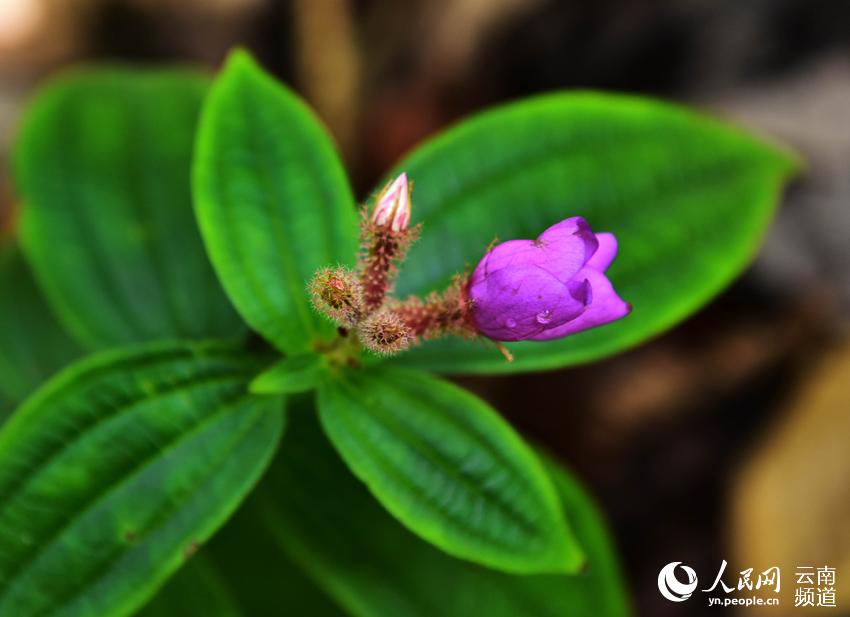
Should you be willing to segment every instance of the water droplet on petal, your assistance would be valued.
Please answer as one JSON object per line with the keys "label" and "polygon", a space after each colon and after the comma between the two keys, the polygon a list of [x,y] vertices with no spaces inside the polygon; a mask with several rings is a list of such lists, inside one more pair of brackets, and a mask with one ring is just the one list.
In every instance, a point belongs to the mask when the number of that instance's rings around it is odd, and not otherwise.
{"label": "water droplet on petal", "polygon": [[505,326],[510,329],[512,329],[516,327],[517,323],[513,318],[507,318],[505,322]]}
{"label": "water droplet on petal", "polygon": [[540,325],[545,325],[551,322],[552,318],[551,311],[549,310],[544,310],[536,315],[536,320]]}

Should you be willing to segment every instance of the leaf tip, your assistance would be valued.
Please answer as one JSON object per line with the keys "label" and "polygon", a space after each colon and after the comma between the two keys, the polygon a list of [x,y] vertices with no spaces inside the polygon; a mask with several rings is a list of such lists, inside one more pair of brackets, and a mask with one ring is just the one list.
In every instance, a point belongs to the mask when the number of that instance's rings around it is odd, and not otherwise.
{"label": "leaf tip", "polygon": [[561,549],[559,559],[556,565],[557,573],[570,574],[578,574],[584,571],[587,566],[587,560],[584,553],[575,540],[570,537]]}
{"label": "leaf tip", "polygon": [[259,76],[266,76],[267,74],[261,65],[250,51],[242,47],[235,47],[228,53],[221,71],[222,75],[232,76],[237,81],[241,78],[255,79]]}
{"label": "leaf tip", "polygon": [[224,65],[226,70],[231,67],[244,68],[253,67],[257,67],[257,63],[250,51],[243,47],[236,47],[231,49],[226,58]]}
{"label": "leaf tip", "polygon": [[757,139],[765,152],[771,158],[780,179],[783,184],[798,176],[807,172],[809,167],[805,157],[789,145],[771,136],[758,135]]}
{"label": "leaf tip", "polygon": [[774,149],[782,163],[783,169],[783,179],[787,181],[799,175],[807,174],[809,168],[809,164],[802,154],[791,148],[786,146],[778,146]]}
{"label": "leaf tip", "polygon": [[273,388],[269,387],[267,376],[264,374],[260,374],[251,381],[248,386],[248,391],[250,394],[259,395],[274,394]]}
{"label": "leaf tip", "polygon": [[571,575],[579,574],[587,568],[587,561],[585,553],[565,519],[561,519],[562,523],[552,530],[545,553],[539,554],[532,566],[528,568],[527,574],[548,574]]}

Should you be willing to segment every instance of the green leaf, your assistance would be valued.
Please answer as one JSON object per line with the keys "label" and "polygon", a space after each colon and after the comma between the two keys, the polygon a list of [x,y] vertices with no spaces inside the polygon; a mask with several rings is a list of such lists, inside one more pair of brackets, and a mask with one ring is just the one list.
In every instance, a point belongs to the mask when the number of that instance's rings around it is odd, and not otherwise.
{"label": "green leaf", "polygon": [[15,182],[24,204],[22,229],[24,248],[40,284],[64,325],[83,343],[94,348],[155,339],[229,337],[240,333],[242,325],[225,297],[205,255],[193,215],[189,179],[193,141],[199,108],[208,83],[205,77],[188,71],[153,71],[103,68],[71,73],[51,82],[40,91],[26,113],[14,154]]}
{"label": "green leaf", "polygon": [[9,401],[4,405],[0,402],[0,420],[4,417],[14,404],[22,400],[49,376],[76,357],[80,353],[75,344],[67,337],[46,305],[32,279],[15,242],[10,239],[0,240],[0,397]]}
{"label": "green leaf", "polygon": [[312,311],[305,289],[317,268],[353,261],[357,248],[357,225],[353,197],[341,163],[326,132],[303,101],[260,69],[245,51],[233,52],[214,84],[204,106],[197,143],[193,177],[195,207],[207,250],[227,293],[245,320],[257,331],[284,352],[306,351],[314,339],[331,336],[335,328]]}
{"label": "green leaf", "polygon": [[49,614],[55,617],[117,617],[131,614],[227,519],[261,474],[273,454],[283,427],[280,399],[248,395],[247,383],[259,367],[246,353],[222,343],[156,345],[107,353],[74,365],[57,375],[23,404],[0,432],[0,615],[23,617]]}
{"label": "green leaf", "polygon": [[[231,521],[218,533],[205,551],[209,560],[220,574],[223,582],[246,617],[260,617],[274,615],[287,615],[311,617],[339,617],[345,614],[292,560],[272,538],[255,508],[250,501],[241,507]],[[319,492],[324,487],[314,487]]]}
{"label": "green leaf", "polygon": [[459,387],[417,371],[387,368],[351,371],[335,380],[328,380],[319,388],[318,405],[322,426],[346,463],[390,512],[413,531],[450,554],[512,573],[573,572],[582,565],[582,554],[568,530],[553,485],[532,451],[501,417],[485,403]]}
{"label": "green leaf", "polygon": [[176,575],[172,577],[151,602],[139,613],[137,617],[260,617],[272,615],[292,615],[310,617],[340,617],[345,614],[301,570],[276,543],[270,540],[269,532],[252,507],[241,506],[233,517]]}
{"label": "green leaf", "polygon": [[216,566],[206,555],[195,555],[176,575],[172,577],[145,608],[137,613],[137,617],[250,617],[247,613],[241,612],[237,600],[232,596],[225,580]]}
{"label": "green leaf", "polygon": [[401,363],[442,371],[471,373],[532,371],[588,362],[617,353],[662,332],[696,311],[732,281],[752,259],[773,214],[782,185],[796,165],[790,156],[730,126],[673,105],[635,97],[589,93],[546,95],[477,115],[421,146],[398,165],[415,181],[413,218],[424,224],[422,237],[412,248],[398,278],[398,293],[423,293],[446,285],[453,274],[475,266],[494,239],[534,238],[547,227],[570,216],[583,215],[595,231],[613,231],[619,240],[619,254],[608,274],[622,297],[633,305],[633,313],[621,321],[557,341],[508,344],[517,359],[509,364],[491,346],[454,339],[431,342],[398,358]]}
{"label": "green leaf", "polygon": [[258,487],[245,503],[245,508],[259,512],[268,534],[352,615],[358,617],[468,617],[475,614],[490,617],[563,617],[567,615],[603,617],[623,617],[629,614],[626,592],[610,539],[593,503],[572,477],[552,464],[550,468],[563,506],[588,557],[581,574],[517,576],[506,574],[453,558],[412,534],[384,511],[338,459],[323,438],[311,414],[294,413],[281,452]]}
{"label": "green leaf", "polygon": [[5,421],[6,417],[11,414],[15,404],[8,399],[0,392],[0,424]]}
{"label": "green leaf", "polygon": [[277,363],[254,379],[250,385],[250,392],[257,394],[279,394],[304,392],[316,388],[327,372],[327,364],[323,356],[311,353],[303,353],[287,357]]}

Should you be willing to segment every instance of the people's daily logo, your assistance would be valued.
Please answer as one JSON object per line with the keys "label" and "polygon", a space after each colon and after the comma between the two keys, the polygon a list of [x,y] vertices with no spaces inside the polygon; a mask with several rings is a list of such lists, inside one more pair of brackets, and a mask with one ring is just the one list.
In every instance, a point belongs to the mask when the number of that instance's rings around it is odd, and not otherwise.
{"label": "people's daily logo", "polygon": [[[691,568],[678,562],[671,562],[661,569],[658,578],[658,587],[661,594],[667,599],[674,602],[681,602],[690,598],[697,587],[698,581],[696,572]],[[681,571],[684,578],[684,582],[679,580],[677,576],[677,569]]]}
{"label": "people's daily logo", "polygon": [[[769,567],[757,573],[752,566],[740,571],[735,582],[733,574],[726,574],[728,562],[723,560],[710,586],[699,591],[707,595],[708,606],[780,606],[781,572],[778,566]],[[797,566],[794,607],[836,607],[836,569],[828,566],[818,567],[808,565]],[[691,598],[698,588],[698,577],[695,570],[679,561],[674,561],[661,568],[658,577],[658,589],[662,596],[672,602],[683,602]]]}

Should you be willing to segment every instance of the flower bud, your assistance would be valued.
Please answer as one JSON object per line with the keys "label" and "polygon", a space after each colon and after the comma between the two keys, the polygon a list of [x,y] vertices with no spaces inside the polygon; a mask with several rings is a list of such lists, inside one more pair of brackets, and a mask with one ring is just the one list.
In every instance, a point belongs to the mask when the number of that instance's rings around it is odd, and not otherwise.
{"label": "flower bud", "polygon": [[412,332],[402,319],[391,311],[386,309],[381,309],[369,316],[360,324],[359,331],[360,340],[367,349],[381,355],[390,355],[406,349],[412,344],[413,340]]}
{"label": "flower bud", "polygon": [[363,307],[361,286],[355,275],[344,268],[325,268],[316,273],[309,286],[312,303],[316,309],[325,314],[342,326],[350,327],[356,324],[360,319]]}
{"label": "flower bud", "polygon": [[468,297],[471,302],[470,317],[478,332],[496,341],[545,340],[560,338],[623,318],[632,308],[618,296],[604,273],[617,254],[617,239],[610,233],[594,234],[583,218],[574,216],[547,229],[535,240],[512,240],[497,245],[488,252],[474,270],[468,286]]}
{"label": "flower bud", "polygon": [[403,260],[409,247],[417,239],[419,226],[408,228],[410,220],[410,195],[413,184],[408,182],[406,173],[402,173],[380,193],[372,217],[363,217],[361,225],[361,251],[358,262],[358,268],[363,292],[364,306],[367,313],[371,312],[382,306],[387,295],[391,290],[398,264]]}
{"label": "flower bud", "polygon": [[372,223],[378,227],[388,227],[392,231],[398,233],[405,231],[408,227],[411,215],[410,202],[410,189],[406,173],[402,172],[390,185],[386,187],[379,197],[374,211],[372,215]]}

